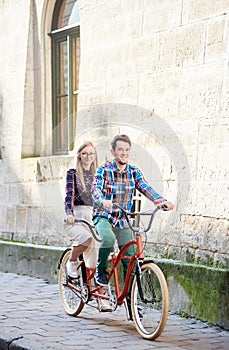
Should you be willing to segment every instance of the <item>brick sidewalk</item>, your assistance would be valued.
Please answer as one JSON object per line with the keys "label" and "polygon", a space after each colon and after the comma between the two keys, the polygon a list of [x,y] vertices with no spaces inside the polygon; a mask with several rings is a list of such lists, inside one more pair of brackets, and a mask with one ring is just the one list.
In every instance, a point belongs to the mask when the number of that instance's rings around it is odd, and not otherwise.
{"label": "brick sidewalk", "polygon": [[88,306],[85,307],[78,318],[68,316],[64,311],[60,303],[57,285],[47,284],[44,280],[7,273],[0,273],[1,286],[0,291],[0,350],[45,350],[49,349],[59,350],[118,349],[149,350],[147,349],[174,350],[190,349],[195,350],[229,350],[229,333],[217,327],[210,326],[194,319],[184,319],[174,315],[170,315],[164,333],[155,341],[147,341],[141,338],[135,329],[133,322],[127,321],[124,307],[119,307],[114,313],[100,313],[96,310]]}

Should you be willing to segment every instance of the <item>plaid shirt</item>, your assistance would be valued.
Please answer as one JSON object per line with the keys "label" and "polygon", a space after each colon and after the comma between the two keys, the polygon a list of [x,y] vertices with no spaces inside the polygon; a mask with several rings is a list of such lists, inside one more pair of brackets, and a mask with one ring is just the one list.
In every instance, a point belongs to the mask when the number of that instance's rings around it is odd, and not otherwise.
{"label": "plaid shirt", "polygon": [[89,171],[91,170],[83,170],[83,174],[86,187],[86,191],[84,191],[84,190],[75,170],[77,169],[69,169],[66,174],[66,185],[65,190],[66,194],[65,201],[65,211],[67,215],[69,214],[73,214],[74,212],[74,206],[83,205],[89,206],[93,206],[93,200],[91,194],[91,188],[93,181],[93,174]]}
{"label": "plaid shirt", "polygon": [[133,196],[135,188],[157,205],[166,200],[160,195],[147,183],[141,170],[135,166],[127,164],[124,171],[120,171],[117,166],[115,159],[99,167],[96,172],[92,190],[92,196],[95,203],[93,217],[100,216],[107,218],[112,224],[112,226],[116,226],[118,223],[121,228],[128,227],[128,225],[122,213],[119,209],[112,209],[112,211],[101,206],[101,201],[106,199],[119,203],[122,207],[128,211],[130,211],[133,203]]}

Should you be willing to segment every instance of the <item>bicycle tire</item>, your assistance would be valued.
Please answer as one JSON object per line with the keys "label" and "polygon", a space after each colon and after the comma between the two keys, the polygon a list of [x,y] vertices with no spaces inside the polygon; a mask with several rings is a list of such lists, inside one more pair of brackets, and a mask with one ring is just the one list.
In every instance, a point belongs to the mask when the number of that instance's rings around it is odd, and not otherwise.
{"label": "bicycle tire", "polygon": [[[164,329],[168,318],[169,300],[168,287],[163,273],[157,265],[153,263],[144,263],[141,267],[141,273],[139,277],[140,285],[138,288],[137,275],[135,275],[132,286],[131,293],[131,309],[135,326],[139,334],[145,339],[154,340],[160,336]],[[141,296],[141,290],[142,288],[142,299]]]}
{"label": "bicycle tire", "polygon": [[[82,299],[81,296],[80,292],[78,293],[74,292],[68,285],[67,282],[66,264],[71,254],[71,250],[68,250],[63,256],[60,265],[58,278],[59,292],[62,305],[66,313],[71,316],[77,316],[82,310],[85,304]],[[79,278],[77,282],[80,288],[83,284],[82,270],[80,266],[78,269],[78,274]]]}

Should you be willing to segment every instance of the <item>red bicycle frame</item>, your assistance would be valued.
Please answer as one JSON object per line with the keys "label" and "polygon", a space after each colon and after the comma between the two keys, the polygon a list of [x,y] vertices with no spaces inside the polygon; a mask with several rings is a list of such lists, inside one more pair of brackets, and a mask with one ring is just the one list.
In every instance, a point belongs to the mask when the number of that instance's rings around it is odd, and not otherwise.
{"label": "red bicycle frame", "polygon": [[[111,265],[111,267],[108,267],[108,281],[114,276],[115,293],[116,291],[117,303],[118,305],[122,305],[125,297],[127,293],[129,286],[131,275],[137,258],[143,259],[144,255],[142,251],[142,238],[140,234],[136,234],[135,239],[129,241],[122,247],[117,256],[113,253],[111,253],[111,257],[108,261]],[[86,276],[83,272],[83,280],[87,285],[89,289],[90,296],[93,296],[109,300],[109,295],[101,294],[99,291],[101,288],[101,286],[92,287],[92,281],[94,277],[95,269],[86,268],[83,260],[79,265],[82,269],[86,271]],[[120,286],[118,276],[118,266],[122,259],[128,259],[129,261],[124,286],[122,293],[120,291]],[[137,249],[136,253],[132,256],[125,256],[124,254],[127,248],[132,245],[136,245]],[[76,292],[81,293],[81,288],[76,284],[71,282],[71,280],[68,280],[68,286]]]}
{"label": "red bicycle frame", "polygon": [[[128,242],[122,247],[117,256],[113,253],[110,260],[109,258],[108,264],[110,262],[112,265],[112,267],[108,268],[108,280],[110,280],[112,276],[114,276],[114,280],[115,290],[117,298],[117,303],[118,305],[122,305],[124,301],[124,299],[128,291],[131,275],[132,272],[137,258],[143,259],[144,255],[142,251],[142,238],[140,234],[136,234],[136,238]],[[129,261],[123,289],[122,293],[120,293],[120,288],[118,276],[118,266],[120,262],[123,259],[128,259]],[[132,245],[136,245],[137,249],[136,253],[132,256],[125,256],[124,253],[129,246],[131,246]]]}

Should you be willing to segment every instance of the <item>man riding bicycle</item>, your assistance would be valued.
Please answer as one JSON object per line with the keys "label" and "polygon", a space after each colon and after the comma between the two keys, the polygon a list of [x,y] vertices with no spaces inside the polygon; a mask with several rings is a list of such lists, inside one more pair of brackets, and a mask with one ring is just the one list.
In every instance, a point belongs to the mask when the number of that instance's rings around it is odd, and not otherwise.
{"label": "man riding bicycle", "polygon": [[[133,239],[133,234],[127,223],[125,218],[118,208],[113,208],[113,202],[117,202],[126,210],[130,212],[133,202],[134,189],[136,189],[157,205],[162,204],[169,210],[173,209],[174,205],[159,194],[147,183],[141,170],[135,166],[128,163],[131,146],[131,141],[127,135],[118,135],[113,138],[111,144],[112,148],[111,153],[114,159],[97,168],[92,189],[92,195],[94,202],[93,221],[97,231],[100,234],[101,242],[98,253],[98,259],[95,276],[96,282],[103,287],[108,285],[107,273],[108,257],[116,239],[118,243],[119,249],[127,242]],[[134,254],[134,248],[132,244],[126,251],[124,255],[131,256]],[[128,260],[123,259],[124,277],[126,273],[128,264]]]}

